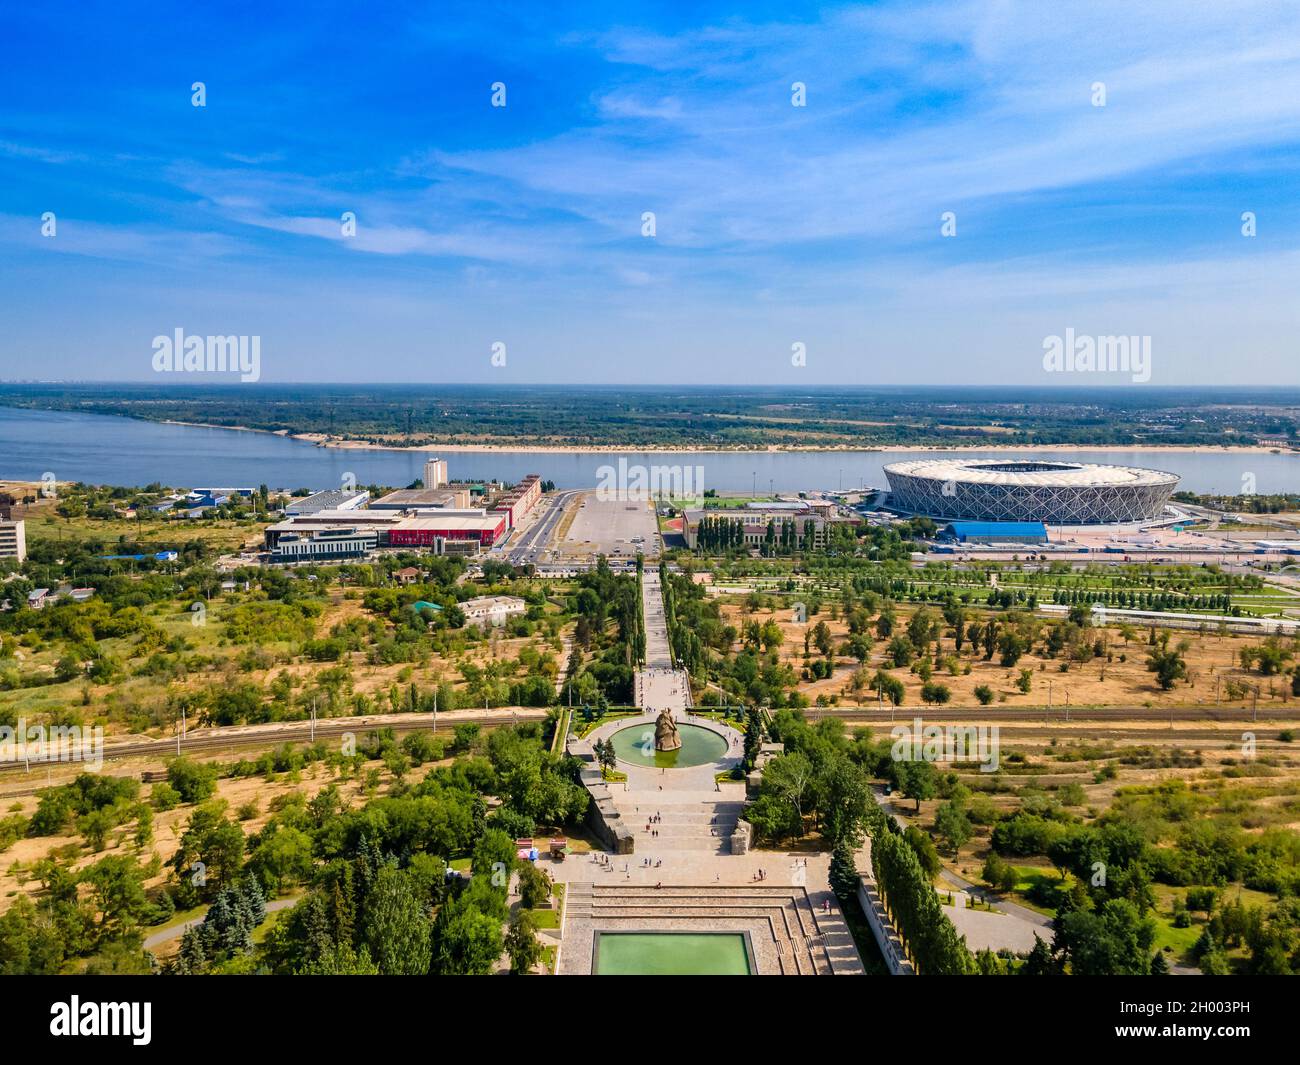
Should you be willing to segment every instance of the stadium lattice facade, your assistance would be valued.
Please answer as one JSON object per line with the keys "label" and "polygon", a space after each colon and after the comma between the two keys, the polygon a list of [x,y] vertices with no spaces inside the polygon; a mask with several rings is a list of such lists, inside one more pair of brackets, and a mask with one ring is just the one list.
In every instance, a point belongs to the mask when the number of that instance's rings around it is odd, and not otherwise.
{"label": "stadium lattice facade", "polygon": [[967,459],[951,458],[893,463],[884,467],[895,509],[940,519],[990,521],[1038,521],[1061,525],[1141,522],[1159,517],[1179,480],[1176,474],[1141,468],[1060,461]]}

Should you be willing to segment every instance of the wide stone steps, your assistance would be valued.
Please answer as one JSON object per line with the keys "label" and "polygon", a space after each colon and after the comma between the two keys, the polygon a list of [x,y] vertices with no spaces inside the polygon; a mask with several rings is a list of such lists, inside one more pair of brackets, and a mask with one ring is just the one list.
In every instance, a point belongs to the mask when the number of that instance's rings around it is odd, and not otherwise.
{"label": "wide stone steps", "polygon": [[[653,855],[658,851],[694,851],[730,854],[730,838],[734,833],[743,805],[738,803],[725,803],[715,807],[664,805],[648,809],[644,806],[639,810],[619,807],[620,818],[635,837],[636,853]],[[657,812],[661,819],[657,822],[650,820]]]}

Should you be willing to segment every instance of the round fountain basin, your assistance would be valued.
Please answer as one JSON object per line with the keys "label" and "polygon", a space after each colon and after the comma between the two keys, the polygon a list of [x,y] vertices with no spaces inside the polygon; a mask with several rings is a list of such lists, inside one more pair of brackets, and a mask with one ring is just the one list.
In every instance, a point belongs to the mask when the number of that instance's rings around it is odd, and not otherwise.
{"label": "round fountain basin", "polygon": [[651,721],[617,731],[611,738],[617,756],[620,760],[639,766],[657,768],[682,768],[717,762],[727,754],[728,741],[712,730],[691,724],[679,723],[677,727],[682,747],[671,751],[659,751],[654,748],[655,724]]}

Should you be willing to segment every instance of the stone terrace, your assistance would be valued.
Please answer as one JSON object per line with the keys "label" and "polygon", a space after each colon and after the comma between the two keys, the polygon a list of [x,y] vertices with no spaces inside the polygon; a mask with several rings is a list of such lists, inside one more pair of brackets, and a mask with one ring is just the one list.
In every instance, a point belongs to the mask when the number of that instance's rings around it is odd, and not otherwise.
{"label": "stone terrace", "polygon": [[829,914],[820,911],[823,892],[811,893],[802,886],[767,884],[739,885],[726,884],[653,886],[617,882],[605,884],[571,883],[567,893],[560,972],[571,975],[590,974],[595,931],[638,931],[749,932],[758,975],[862,975],[863,969],[838,907],[833,903]]}

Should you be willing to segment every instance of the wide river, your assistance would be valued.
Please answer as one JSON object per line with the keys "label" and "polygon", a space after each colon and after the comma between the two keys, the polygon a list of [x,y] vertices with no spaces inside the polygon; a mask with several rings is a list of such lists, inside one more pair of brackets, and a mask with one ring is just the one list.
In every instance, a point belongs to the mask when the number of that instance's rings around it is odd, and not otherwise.
{"label": "wide river", "polygon": [[[163,424],[122,417],[0,407],[0,479],[38,480],[48,472],[60,481],[139,486],[156,482],[170,487],[254,487],[264,483],[274,489],[338,487],[350,473],[357,483],[403,486],[420,477],[427,452],[327,448],[267,433]],[[629,464],[692,467],[693,486],[733,492],[789,491],[884,486],[883,463],[944,454],[940,452],[839,451],[682,453],[502,451],[445,452],[453,479],[513,481],[534,472],[564,488],[595,488],[601,467],[625,458]],[[1060,459],[1150,467],[1177,473],[1185,490],[1226,494],[1300,492],[1300,455],[1275,453],[1162,451],[1136,449],[1121,451],[1076,451],[1055,453]],[[1024,452],[971,451],[965,457],[1026,457]]]}

